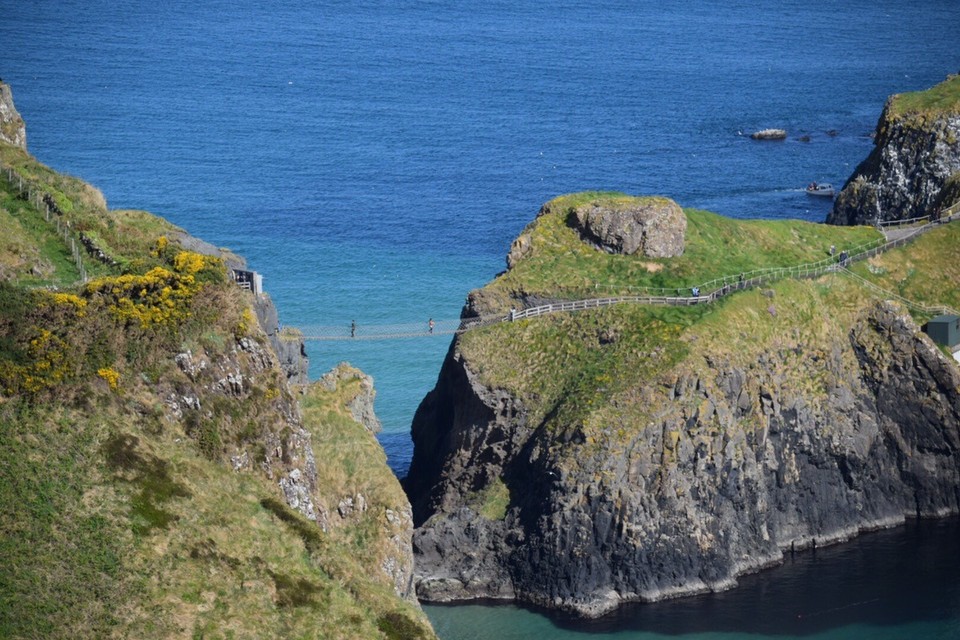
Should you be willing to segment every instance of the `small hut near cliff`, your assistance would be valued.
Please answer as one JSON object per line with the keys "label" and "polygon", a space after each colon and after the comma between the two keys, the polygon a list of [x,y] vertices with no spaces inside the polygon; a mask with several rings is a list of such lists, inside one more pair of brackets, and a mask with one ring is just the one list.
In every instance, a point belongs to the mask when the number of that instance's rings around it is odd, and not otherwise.
{"label": "small hut near cliff", "polygon": [[926,333],[937,343],[952,349],[960,345],[960,316],[954,315],[941,315],[933,318],[928,322],[925,328]]}

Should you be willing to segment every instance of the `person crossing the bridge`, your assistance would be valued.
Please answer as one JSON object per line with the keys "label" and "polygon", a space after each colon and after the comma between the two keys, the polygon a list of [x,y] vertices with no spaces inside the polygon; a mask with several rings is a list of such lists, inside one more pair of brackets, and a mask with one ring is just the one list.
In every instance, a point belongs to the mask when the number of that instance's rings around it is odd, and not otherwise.
{"label": "person crossing the bridge", "polygon": [[350,328],[351,338],[357,337],[356,336],[356,330],[357,326],[355,320],[352,320],[351,323]]}
{"label": "person crossing the bridge", "polygon": [[431,316],[428,321],[428,329],[430,334],[433,334],[435,326],[434,320],[433,320]]}

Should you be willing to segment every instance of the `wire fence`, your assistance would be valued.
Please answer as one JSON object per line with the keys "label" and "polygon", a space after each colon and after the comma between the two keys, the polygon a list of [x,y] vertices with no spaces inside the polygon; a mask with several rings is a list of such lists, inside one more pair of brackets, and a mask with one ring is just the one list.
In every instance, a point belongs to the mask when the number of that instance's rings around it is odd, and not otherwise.
{"label": "wire fence", "polygon": [[862,286],[887,299],[895,300],[910,309],[926,315],[936,315],[947,314],[960,316],[960,311],[945,305],[927,305],[908,299],[897,293],[883,288],[876,284],[849,270],[844,268],[839,272],[843,275],[853,280]]}
{"label": "wire fence", "polygon": [[718,278],[690,288],[691,295],[658,296],[644,295],[626,295],[571,301],[558,301],[526,308],[511,313],[511,320],[537,317],[551,313],[575,311],[606,306],[628,302],[633,303],[684,306],[711,303],[736,291],[766,285],[786,278],[807,279],[843,270],[851,263],[868,259],[882,252],[905,245],[931,229],[960,217],[960,203],[945,211],[938,221],[930,221],[890,240],[880,240],[867,243],[833,258],[789,267],[762,269],[735,275]]}
{"label": "wire fence", "polygon": [[55,206],[51,207],[52,198],[39,184],[24,178],[10,166],[0,165],[0,173],[17,193],[19,197],[33,206],[38,212],[42,213],[47,223],[55,227],[57,236],[63,241],[66,247],[70,252],[73,262],[77,270],[80,282],[86,282],[88,278],[84,257],[81,248],[82,244],[69,221],[62,218],[62,213],[54,210]]}

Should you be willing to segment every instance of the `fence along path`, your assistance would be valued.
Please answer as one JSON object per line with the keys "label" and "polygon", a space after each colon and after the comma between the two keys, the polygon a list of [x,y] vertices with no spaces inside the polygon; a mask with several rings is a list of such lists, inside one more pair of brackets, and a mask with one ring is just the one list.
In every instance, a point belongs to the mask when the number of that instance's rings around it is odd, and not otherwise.
{"label": "fence along path", "polygon": [[885,289],[845,268],[839,271],[843,275],[853,280],[862,286],[885,298],[894,300],[913,310],[929,315],[950,314],[960,316],[960,311],[945,305],[927,305],[910,300],[892,291]]}
{"label": "fence along path", "polygon": [[[960,218],[960,203],[946,209],[936,222],[926,217],[880,225],[886,237],[850,250],[844,261],[835,256],[816,262],[786,267],[761,269],[714,279],[693,287],[682,289],[620,287],[622,294],[560,301],[513,310],[509,314],[484,316],[462,319],[434,321],[434,327],[431,332],[427,322],[391,325],[357,325],[352,332],[350,325],[303,327],[303,340],[369,340],[457,334],[476,328],[502,322],[533,318],[553,313],[577,311],[627,303],[674,306],[687,306],[711,303],[736,291],[764,285],[786,278],[815,278],[828,273],[841,273],[854,279],[881,295],[897,300],[909,307],[928,313],[957,313],[948,307],[932,307],[913,302],[881,288],[849,271],[846,266],[852,262],[865,260],[885,251],[905,245],[931,229]],[[681,295],[685,290],[697,290],[701,295]],[[607,288],[598,284],[593,291],[600,293]]]}
{"label": "fence along path", "polygon": [[[921,311],[957,313],[947,307],[929,307],[912,302],[892,292],[887,291],[854,274],[844,267],[851,262],[864,260],[884,251],[904,245],[933,228],[960,218],[960,203],[956,203],[941,213],[937,220],[931,220],[929,216],[877,223],[885,238],[847,251],[849,257],[841,263],[835,256],[815,262],[788,267],[760,269],[714,279],[688,288],[615,287],[622,294],[561,301],[514,310],[505,315],[500,314],[461,319],[445,319],[412,323],[401,324],[317,326],[301,327],[302,339],[313,341],[394,339],[459,334],[472,329],[497,323],[537,317],[551,313],[579,311],[625,303],[677,306],[711,303],[733,292],[766,284],[786,278],[813,278],[833,271],[847,274],[875,291]],[[58,234],[70,249],[82,282],[87,280],[87,274],[83,257],[69,225],[61,222],[44,199],[45,193],[39,185],[32,184],[10,167],[0,166],[0,173],[23,197],[45,215],[47,222],[56,226]],[[613,288],[597,284],[593,291],[598,294]],[[687,289],[703,295],[680,295]]]}
{"label": "fence along path", "polygon": [[80,250],[81,246],[68,222],[62,222],[59,214],[55,215],[50,206],[49,201],[50,196],[44,191],[40,185],[31,183],[10,167],[0,165],[0,173],[13,188],[17,190],[20,197],[32,205],[38,212],[42,212],[46,221],[56,228],[57,234],[69,250],[81,282],[86,282],[88,278],[84,258]]}

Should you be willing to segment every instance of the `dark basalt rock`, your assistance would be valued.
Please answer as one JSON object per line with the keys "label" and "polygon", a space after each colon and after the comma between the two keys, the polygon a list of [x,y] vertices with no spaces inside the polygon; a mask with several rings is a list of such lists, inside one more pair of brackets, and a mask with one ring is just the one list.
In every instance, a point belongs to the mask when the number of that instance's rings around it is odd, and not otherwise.
{"label": "dark basalt rock", "polygon": [[896,115],[889,100],[878,123],[874,149],[865,161],[859,165],[839,194],[826,223],[851,225],[910,219],[935,213],[938,194],[948,179],[960,170],[960,113],[948,113],[937,115]]}
{"label": "dark basalt rock", "polygon": [[[445,362],[436,388],[424,399],[413,424],[414,460],[405,485],[415,509],[418,595],[425,600],[445,601],[478,598],[511,598],[589,616],[601,615],[624,601],[657,599],[733,587],[738,575],[781,562],[784,551],[845,540],[864,530],[893,526],[910,516],[936,516],[960,512],[958,452],[960,445],[960,371],[921,333],[911,318],[890,304],[880,303],[864,311],[850,331],[816,344],[763,352],[754,365],[742,366],[702,353],[669,385],[661,379],[638,391],[655,421],[633,425],[601,447],[585,442],[574,426],[560,431],[528,422],[527,408],[504,392],[482,386],[454,344]],[[509,506],[502,520],[486,519],[475,505],[475,497],[494,481],[503,482],[511,492]],[[814,394],[797,387],[797,370],[821,373],[824,387]]]}

